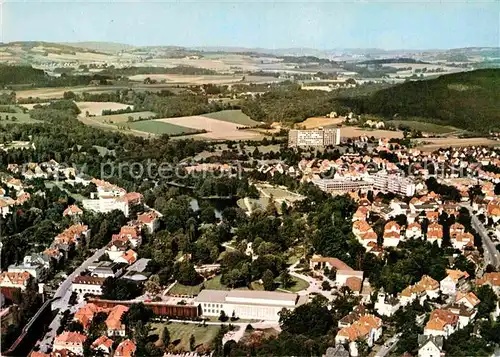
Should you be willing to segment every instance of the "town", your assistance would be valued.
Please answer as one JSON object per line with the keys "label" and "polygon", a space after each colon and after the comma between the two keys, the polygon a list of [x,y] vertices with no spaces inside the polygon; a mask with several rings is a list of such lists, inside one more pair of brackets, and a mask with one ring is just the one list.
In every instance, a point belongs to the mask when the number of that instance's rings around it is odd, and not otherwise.
{"label": "town", "polygon": [[434,2],[300,1],[37,1],[0,1],[0,355],[10,357],[214,357],[270,356],[373,357],[500,357],[500,55],[498,25],[499,1]]}
{"label": "town", "polygon": [[[177,354],[209,355],[221,350],[230,355],[242,355],[250,348],[268,349],[273,338],[292,354],[302,354],[304,346],[288,346],[290,336],[309,336],[315,353],[330,356],[384,356],[408,351],[422,357],[452,354],[472,337],[483,350],[492,353],[498,341],[500,277],[500,196],[499,151],[486,147],[457,147],[428,152],[406,147],[397,140],[361,138],[345,140],[341,137],[342,129],[335,129],[333,142],[322,140],[301,142],[297,137],[318,137],[318,130],[289,133],[291,142],[281,143],[281,155],[293,150],[298,158],[278,162],[258,155],[245,160],[209,161],[201,159],[179,165],[188,174],[160,185],[141,185],[139,192],[129,192],[116,184],[82,173],[69,162],[47,161],[22,164],[7,161],[2,176],[2,216],[8,232],[28,223],[29,238],[24,248],[12,240],[3,240],[1,276],[3,343],[12,346],[2,354],[19,353],[34,334],[38,337],[29,356],[90,355],[97,353],[117,356]],[[239,199],[226,201],[223,210],[202,197],[228,194]],[[246,181],[236,192],[227,185]],[[185,325],[192,326],[189,336],[182,334]],[[195,191],[187,194],[188,182],[194,183]],[[5,160],[15,155],[13,149],[6,151]]]}

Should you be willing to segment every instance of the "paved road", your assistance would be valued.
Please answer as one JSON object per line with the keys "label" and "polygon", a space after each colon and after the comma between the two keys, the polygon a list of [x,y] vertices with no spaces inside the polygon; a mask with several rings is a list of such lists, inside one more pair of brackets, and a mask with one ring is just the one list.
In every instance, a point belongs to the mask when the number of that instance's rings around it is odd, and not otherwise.
{"label": "paved road", "polygon": [[65,281],[61,283],[54,296],[54,298],[63,298],[69,290],[71,286],[73,279],[87,269],[89,265],[103,255],[107,247],[103,247],[95,252],[91,257],[86,260],[67,277]]}
{"label": "paved road", "polygon": [[484,257],[486,264],[491,264],[496,268],[500,267],[500,254],[489,236],[487,230],[478,218],[473,212],[472,207],[467,203],[461,203],[460,205],[465,208],[468,209],[471,215],[471,222],[472,226],[477,232],[481,236],[483,244],[484,252]]}
{"label": "paved road", "polygon": [[[395,348],[402,334],[403,333],[398,333],[388,340],[386,342],[376,354],[375,357],[384,357],[391,351]],[[426,314],[422,314],[416,318],[416,323],[421,326],[425,320]]]}
{"label": "paved road", "polygon": [[79,304],[72,306],[69,305],[69,301],[71,294],[71,290],[70,290],[73,279],[87,269],[89,265],[103,255],[106,248],[105,246],[94,253],[91,257],[86,260],[77,268],[61,283],[54,296],[54,300],[52,304],[52,310],[59,309],[58,313],[49,326],[49,330],[46,334],[40,341],[39,345],[42,352],[47,352],[52,346],[53,340],[55,337],[56,332],[60,325],[60,322],[64,311],[68,309],[73,313],[80,307],[82,306],[83,299],[80,299]]}
{"label": "paved road", "polygon": [[[328,300],[332,301],[334,297],[331,292],[332,291],[327,291],[323,290],[321,286],[322,282],[312,277],[297,272],[296,269],[299,262],[298,261],[289,267],[289,271],[290,275],[295,277],[306,281],[309,283],[309,287],[306,289],[298,292],[299,295],[304,295],[313,293],[318,294],[325,296]],[[333,288],[336,284],[334,282],[325,277],[324,276],[324,281],[328,281]]]}

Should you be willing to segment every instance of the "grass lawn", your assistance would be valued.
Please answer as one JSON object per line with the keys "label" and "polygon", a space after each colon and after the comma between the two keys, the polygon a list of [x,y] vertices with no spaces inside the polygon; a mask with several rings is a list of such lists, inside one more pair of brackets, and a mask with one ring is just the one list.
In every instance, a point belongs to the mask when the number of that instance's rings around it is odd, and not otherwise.
{"label": "grass lawn", "polygon": [[218,290],[229,290],[229,288],[225,285],[221,283],[221,275],[218,275],[213,278],[206,281],[205,282],[205,289]]}
{"label": "grass lawn", "polygon": [[140,112],[120,114],[109,115],[92,117],[92,119],[93,119],[100,122],[112,124],[124,123],[128,122],[128,118],[131,117],[135,120],[137,120],[141,118],[143,119],[147,119],[152,117],[155,116],[155,113],[148,111],[143,111],[145,112]]}
{"label": "grass lawn", "polygon": [[197,130],[169,123],[152,120],[147,120],[143,121],[138,121],[130,123],[122,123],[122,125],[131,129],[145,132],[159,135],[164,134],[174,135],[187,134],[193,134],[198,132]]}
{"label": "grass lawn", "polygon": [[181,284],[177,282],[170,290],[169,293],[173,294],[182,295],[198,295],[201,290],[203,283],[199,284],[200,285],[189,286]]}
{"label": "grass lawn", "polygon": [[[34,119],[32,119],[28,113],[25,114],[20,108],[12,106],[2,106],[4,107],[8,107],[12,108],[16,110],[16,113],[2,112],[0,109],[0,124],[4,125],[7,124],[24,124],[41,123],[42,121]],[[17,118],[15,119],[17,120],[12,120],[13,117]],[[8,117],[9,119],[6,118]]]}
{"label": "grass lawn", "polygon": [[299,291],[307,289],[309,287],[309,283],[306,281],[302,279],[293,276],[291,277],[294,284],[290,287],[286,289],[282,289],[284,290],[292,292],[299,292]]}
{"label": "grass lawn", "polygon": [[205,117],[233,123],[248,126],[252,126],[260,124],[253,120],[245,114],[240,110],[224,110],[222,111],[205,114],[202,115]]}
{"label": "grass lawn", "polygon": [[183,351],[190,351],[189,340],[191,335],[194,335],[195,339],[195,345],[197,346],[203,344],[210,344],[216,336],[220,329],[220,327],[215,325],[198,326],[197,324],[170,323],[166,324],[162,323],[153,323],[152,326],[153,330],[153,334],[157,334],[160,338],[164,327],[167,326],[170,336],[170,341],[176,346],[176,350]]}

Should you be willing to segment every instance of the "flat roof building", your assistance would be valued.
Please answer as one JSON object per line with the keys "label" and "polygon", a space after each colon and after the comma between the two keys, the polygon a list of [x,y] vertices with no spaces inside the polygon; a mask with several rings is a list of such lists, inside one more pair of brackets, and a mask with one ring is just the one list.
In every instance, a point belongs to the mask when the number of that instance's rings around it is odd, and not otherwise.
{"label": "flat roof building", "polygon": [[293,129],[289,131],[289,138],[288,147],[319,147],[339,145],[340,143],[340,128],[334,128],[328,129],[318,128],[320,129],[308,130],[299,130]]}
{"label": "flat roof building", "polygon": [[229,291],[213,290],[202,290],[195,300],[196,305],[201,306],[202,315],[207,316],[220,316],[222,310],[228,316],[235,316],[239,318],[272,321],[279,321],[279,312],[284,308],[291,310],[307,302],[309,296],[300,296],[296,294],[289,293],[262,291],[256,291],[234,290]]}

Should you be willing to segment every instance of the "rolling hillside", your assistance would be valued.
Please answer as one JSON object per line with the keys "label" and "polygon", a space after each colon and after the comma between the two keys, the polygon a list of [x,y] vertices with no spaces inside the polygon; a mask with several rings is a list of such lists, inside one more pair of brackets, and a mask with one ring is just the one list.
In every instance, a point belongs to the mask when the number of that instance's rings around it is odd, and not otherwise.
{"label": "rolling hillside", "polygon": [[446,75],[430,80],[409,82],[385,89],[380,90],[368,97],[348,100],[350,106],[363,113],[378,114],[387,117],[401,117],[414,116],[423,117],[427,121],[475,131],[485,131],[493,129],[500,129],[500,69],[485,69],[468,72]]}

